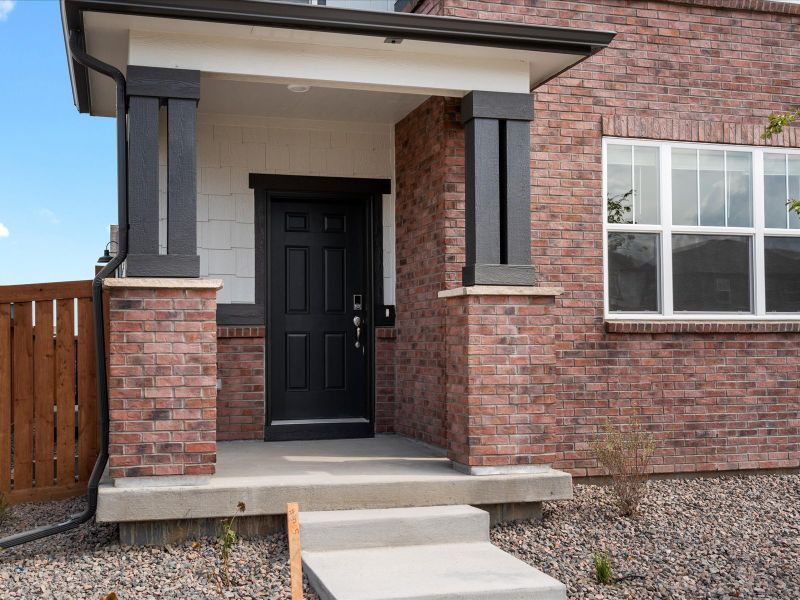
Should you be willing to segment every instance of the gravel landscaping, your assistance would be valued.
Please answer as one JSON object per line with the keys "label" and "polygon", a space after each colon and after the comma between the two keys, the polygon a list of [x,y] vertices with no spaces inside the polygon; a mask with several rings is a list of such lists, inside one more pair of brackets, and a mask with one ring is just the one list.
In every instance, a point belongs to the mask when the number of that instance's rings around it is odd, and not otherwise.
{"label": "gravel landscaping", "polygon": [[[97,599],[114,591],[120,600],[138,599],[188,599],[291,598],[286,535],[277,535],[258,540],[242,540],[232,549],[230,559],[230,585],[220,585],[221,567],[220,547],[215,539],[206,539],[163,548],[121,547],[116,544],[116,527],[92,523],[70,533],[56,536],[4,552],[0,556],[0,596],[3,600],[40,598],[72,600]],[[22,505],[14,508],[10,522],[0,525],[0,536],[44,523],[57,522],[82,509],[83,498],[68,501]],[[316,597],[306,583],[305,597],[312,600]]]}
{"label": "gravel landscaping", "polygon": [[[570,598],[613,599],[800,598],[800,475],[652,481],[637,519],[619,517],[606,487],[575,485],[575,500],[546,504],[544,522],[499,525],[492,530],[492,542],[567,584]],[[241,540],[231,552],[230,586],[220,586],[221,561],[218,543],[213,539],[162,548],[122,548],[115,543],[116,527],[92,523],[75,531],[0,554],[0,595],[4,600],[25,598],[94,599],[114,591],[120,599],[290,598],[286,538],[281,534],[257,541]],[[82,509],[82,498],[61,502],[15,506],[10,521],[0,525],[0,535],[63,518]],[[593,581],[592,553],[605,551],[611,558],[615,577],[625,579],[606,587]],[[307,598],[315,598],[306,585]]]}
{"label": "gravel landscaping", "polygon": [[[501,525],[492,530],[492,540],[496,545],[567,584],[569,598],[613,599],[620,598],[645,599],[753,598],[800,599],[800,475],[785,475],[654,481],[648,482],[648,493],[635,520],[617,516],[608,488],[576,485],[573,501],[546,504],[544,521],[538,524],[526,523]],[[630,577],[613,585],[600,585],[593,580],[593,552],[605,552],[610,556],[615,577]]]}

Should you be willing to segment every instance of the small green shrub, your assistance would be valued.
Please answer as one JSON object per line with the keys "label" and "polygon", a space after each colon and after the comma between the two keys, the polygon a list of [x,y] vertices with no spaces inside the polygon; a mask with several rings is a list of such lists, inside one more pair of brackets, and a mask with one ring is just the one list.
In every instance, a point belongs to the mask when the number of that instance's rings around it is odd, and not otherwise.
{"label": "small green shrub", "polygon": [[226,586],[230,584],[230,565],[229,560],[231,550],[237,541],[237,535],[234,526],[235,518],[246,511],[245,503],[240,501],[237,505],[237,513],[228,519],[222,520],[220,533],[218,538],[221,546],[220,552],[222,560],[222,578]]}
{"label": "small green shrub", "polygon": [[604,428],[604,436],[593,445],[593,453],[599,463],[611,477],[611,485],[620,513],[624,516],[634,516],[645,493],[650,463],[656,448],[654,436],[643,428],[641,420],[635,416],[631,424],[625,429],[608,425]]}
{"label": "small green shrub", "polygon": [[595,578],[597,582],[603,585],[611,584],[613,579],[610,558],[606,553],[602,553],[593,554],[594,570]]}

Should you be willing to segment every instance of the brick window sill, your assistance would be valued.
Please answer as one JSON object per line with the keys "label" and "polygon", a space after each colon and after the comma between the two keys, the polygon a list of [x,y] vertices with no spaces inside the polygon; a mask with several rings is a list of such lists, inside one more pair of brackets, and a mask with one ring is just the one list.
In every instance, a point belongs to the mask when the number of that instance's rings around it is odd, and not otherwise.
{"label": "brick window sill", "polygon": [[469,296],[548,296],[553,297],[558,296],[564,293],[564,289],[560,287],[516,286],[486,285],[476,285],[474,286],[462,287],[440,291],[438,294],[438,298],[449,298]]}
{"label": "brick window sill", "polygon": [[605,326],[607,333],[642,334],[667,334],[678,333],[701,334],[718,334],[722,333],[739,334],[800,333],[800,321],[655,321],[638,320],[634,321],[614,320],[605,320]]}

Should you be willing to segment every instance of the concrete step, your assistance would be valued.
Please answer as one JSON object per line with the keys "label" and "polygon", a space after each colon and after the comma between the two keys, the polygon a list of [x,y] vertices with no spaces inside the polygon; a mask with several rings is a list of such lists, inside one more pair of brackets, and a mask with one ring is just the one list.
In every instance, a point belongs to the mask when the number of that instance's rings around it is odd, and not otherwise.
{"label": "concrete step", "polygon": [[565,600],[567,591],[563,584],[493,546],[489,541],[489,514],[470,506],[451,506],[339,511],[305,512],[300,514],[301,547],[305,572],[321,600]]}
{"label": "concrete step", "polygon": [[319,552],[367,548],[452,543],[487,542],[489,538],[489,513],[471,506],[455,505],[411,508],[396,508],[377,510],[356,510],[304,512],[300,514],[301,545],[304,551]]}
{"label": "concrete step", "polygon": [[566,600],[566,590],[563,584],[500,550],[487,541],[457,544],[441,544],[363,549],[327,552],[303,552],[304,572],[322,600]]}

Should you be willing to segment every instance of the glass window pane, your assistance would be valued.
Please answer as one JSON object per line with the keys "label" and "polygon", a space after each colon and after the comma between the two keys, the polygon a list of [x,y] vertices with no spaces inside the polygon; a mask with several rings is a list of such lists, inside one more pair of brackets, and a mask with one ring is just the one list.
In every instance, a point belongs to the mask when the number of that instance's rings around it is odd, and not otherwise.
{"label": "glass window pane", "polygon": [[708,150],[699,150],[699,183],[700,205],[700,226],[725,226],[725,190],[724,167],[724,151]]}
{"label": "glass window pane", "polygon": [[609,302],[610,311],[637,312],[659,312],[658,293],[658,234],[612,232],[608,234]]}
{"label": "glass window pane", "polygon": [[659,148],[650,146],[635,146],[634,151],[635,203],[636,210],[635,223],[660,224],[659,207]]}
{"label": "glass window pane", "polygon": [[727,152],[728,219],[728,226],[737,227],[752,227],[752,155],[748,152]]}
{"label": "glass window pane", "polygon": [[632,204],[633,185],[632,178],[632,153],[633,147],[628,145],[609,144],[607,148],[608,152],[607,161],[607,195],[608,223],[633,223]]}
{"label": "glass window pane", "polygon": [[697,207],[698,203],[697,174],[697,150],[674,148],[672,152],[672,199],[673,223],[679,225],[698,225]]}
{"label": "glass window pane", "polygon": [[[789,189],[788,199],[793,200],[800,200],[800,156],[796,155],[789,155],[788,160],[788,185]],[[800,215],[793,211],[790,211],[789,218],[789,226],[793,229],[800,229]]]}
{"label": "glass window pane", "polygon": [[764,200],[765,226],[769,228],[786,228],[787,215],[786,202],[787,198],[786,179],[786,154],[764,153]]}
{"label": "glass window pane", "polygon": [[[394,12],[394,0],[327,0],[325,4],[332,7],[365,10],[390,12]],[[303,3],[309,4],[313,3],[309,0],[304,0]],[[322,4],[320,1],[318,4]]]}
{"label": "glass window pane", "polygon": [[751,238],[747,236],[677,234],[672,236],[673,254],[673,302],[675,311],[712,312],[751,312]]}
{"label": "glass window pane", "polygon": [[800,237],[764,237],[765,247],[766,311],[771,312],[800,312]]}

